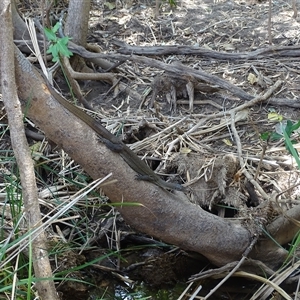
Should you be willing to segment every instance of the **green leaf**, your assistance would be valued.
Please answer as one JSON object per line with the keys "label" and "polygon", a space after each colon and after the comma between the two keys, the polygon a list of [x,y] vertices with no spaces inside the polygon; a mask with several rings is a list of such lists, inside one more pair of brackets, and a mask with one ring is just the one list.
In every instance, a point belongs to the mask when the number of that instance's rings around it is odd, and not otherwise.
{"label": "green leaf", "polygon": [[299,129],[300,125],[300,119],[297,123],[292,126],[292,130],[295,131]]}
{"label": "green leaf", "polygon": [[177,7],[177,5],[176,0],[164,0],[164,1],[169,3],[170,7]]}
{"label": "green leaf", "polygon": [[65,48],[61,50],[60,53],[61,55],[66,57],[69,58],[74,54],[70,51],[69,50],[68,48]]}
{"label": "green leaf", "polygon": [[106,2],[105,1],[104,5],[107,6],[108,9],[111,10],[115,8],[116,6],[114,3]]}
{"label": "green leaf", "polygon": [[283,131],[284,136],[285,140],[285,144],[287,149],[290,153],[295,159],[298,166],[298,169],[300,169],[300,161],[298,152],[293,146],[291,142],[290,138],[287,133],[286,131]]}
{"label": "green leaf", "polygon": [[277,141],[281,139],[282,138],[284,137],[282,135],[275,132],[272,132],[270,136],[270,139],[273,141]]}
{"label": "green leaf", "polygon": [[170,0],[168,1],[170,6],[173,7],[177,7],[177,4],[175,0]]}
{"label": "green leaf", "polygon": [[56,34],[50,29],[48,28],[44,28],[44,31],[46,36],[48,40],[52,42],[56,42],[57,40]]}
{"label": "green leaf", "polygon": [[59,61],[59,55],[61,55],[69,58],[69,57],[73,55],[73,54],[67,47],[68,43],[70,39],[69,37],[57,38],[56,33],[60,27],[60,23],[58,21],[53,28],[49,29],[50,28],[44,28],[44,31],[47,38],[51,43],[46,53],[51,53],[53,57],[52,61],[55,62]]}
{"label": "green leaf", "polygon": [[281,139],[282,137],[283,139],[283,135],[279,134],[275,132],[265,132],[261,134],[260,137],[263,141],[267,141],[269,139],[272,141],[276,141]]}
{"label": "green leaf", "polygon": [[260,137],[263,141],[265,141],[269,139],[270,135],[270,133],[269,132],[265,132],[261,134]]}
{"label": "green leaf", "polygon": [[52,61],[55,62],[57,62],[59,59],[59,49],[57,45],[58,44],[54,44],[50,46],[46,53],[51,53],[53,57]]}
{"label": "green leaf", "polygon": [[54,26],[55,27],[52,27],[53,34],[54,33],[56,33],[60,27],[60,23],[58,21]]}
{"label": "green leaf", "polygon": [[287,123],[285,129],[284,129],[288,136],[290,137],[293,131],[293,125],[292,121],[288,120],[287,119]]}
{"label": "green leaf", "polygon": [[70,39],[69,37],[64,37],[60,39],[59,38],[59,42],[67,46]]}
{"label": "green leaf", "polygon": [[61,38],[63,39],[59,39],[56,44],[58,49],[58,52],[60,55],[68,57],[68,58],[74,54],[72,52],[68,50],[67,45],[69,39],[67,38]]}

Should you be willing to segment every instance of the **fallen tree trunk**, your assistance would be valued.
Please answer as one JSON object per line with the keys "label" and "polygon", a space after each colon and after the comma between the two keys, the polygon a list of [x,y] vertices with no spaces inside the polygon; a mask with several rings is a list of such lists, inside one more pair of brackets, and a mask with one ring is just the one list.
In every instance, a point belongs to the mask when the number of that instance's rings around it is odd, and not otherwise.
{"label": "fallen tree trunk", "polygon": [[47,137],[56,143],[62,148],[78,163],[82,166],[91,177],[95,179],[103,177],[109,173],[113,172],[113,177],[117,182],[102,188],[112,202],[134,202],[142,204],[142,206],[125,206],[119,209],[122,215],[128,224],[140,231],[187,250],[195,251],[203,255],[216,265],[223,265],[229,262],[239,260],[249,244],[251,239],[249,231],[238,223],[233,223],[209,213],[189,202],[186,196],[180,192],[170,193],[148,182],[135,180],[136,174],[119,155],[111,151],[99,141],[97,136],[92,129],[60,105],[51,95],[42,77],[34,67],[24,58],[23,54],[16,49],[16,74],[19,96],[27,110],[27,116],[33,120],[45,133]]}

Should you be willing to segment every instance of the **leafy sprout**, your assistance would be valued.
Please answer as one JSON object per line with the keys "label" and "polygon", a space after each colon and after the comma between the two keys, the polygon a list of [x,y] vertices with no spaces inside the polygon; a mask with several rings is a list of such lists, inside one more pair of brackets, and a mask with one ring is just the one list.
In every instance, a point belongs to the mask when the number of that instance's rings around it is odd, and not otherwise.
{"label": "leafy sprout", "polygon": [[60,27],[60,23],[58,21],[53,28],[44,28],[44,31],[47,38],[50,42],[51,43],[46,53],[51,54],[52,54],[53,58],[52,61],[55,62],[59,61],[59,55],[64,56],[70,58],[73,54],[68,48],[67,46],[70,39],[71,38],[67,37],[60,38],[57,36],[57,32]]}

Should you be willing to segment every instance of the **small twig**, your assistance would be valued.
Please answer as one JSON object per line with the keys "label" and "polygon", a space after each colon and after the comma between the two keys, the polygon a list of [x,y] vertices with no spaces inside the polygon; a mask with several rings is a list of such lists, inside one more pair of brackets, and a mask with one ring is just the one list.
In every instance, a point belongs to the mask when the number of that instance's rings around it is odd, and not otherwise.
{"label": "small twig", "polygon": [[221,286],[236,272],[243,263],[247,257],[249,253],[252,249],[253,247],[256,243],[259,237],[259,235],[256,235],[252,240],[251,242],[244,252],[242,257],[241,259],[236,265],[228,274],[227,276],[223,278],[219,284],[218,284],[206,295],[204,299],[206,300],[207,299]]}
{"label": "small twig", "polygon": [[272,37],[271,28],[272,12],[272,0],[269,0],[269,5],[268,20],[268,30],[269,44],[272,45]]}
{"label": "small twig", "polygon": [[[256,171],[254,176],[254,180],[256,180],[258,176],[261,169],[264,158],[267,148],[267,144],[266,142],[262,142],[262,151],[259,157],[260,157]],[[250,122],[254,130],[255,131],[258,138],[259,140],[260,138],[260,134],[256,126],[250,118]]]}
{"label": "small twig", "polygon": [[[51,25],[50,18],[50,14],[52,6],[54,5],[54,1],[53,0],[49,2],[48,7],[47,5],[45,9],[46,21],[46,25],[49,29]],[[44,23],[44,17],[43,20],[43,28],[45,24]],[[43,8],[42,13],[44,10]]]}
{"label": "small twig", "polygon": [[237,148],[238,157],[239,159],[241,169],[242,168],[244,167],[245,163],[242,157],[242,148],[241,143],[237,130],[235,126],[235,113],[233,110],[230,115],[231,115],[231,130],[233,134]]}
{"label": "small twig", "polygon": [[243,161],[242,149],[240,139],[237,131],[235,125],[235,115],[233,109],[231,112],[231,129],[234,136],[237,147],[238,156],[240,164],[240,166],[242,170],[242,172],[245,176],[253,185],[259,192],[261,195],[265,200],[269,200],[270,198],[264,191],[260,186],[253,178],[251,174],[244,168],[245,164],[244,159]]}
{"label": "small twig", "polygon": [[189,135],[200,127],[202,124],[211,119],[215,119],[219,117],[223,117],[225,113],[229,115],[233,112],[237,112],[253,106],[258,103],[266,100],[274,93],[276,89],[278,89],[282,82],[281,80],[278,80],[265,94],[258,96],[247,102],[237,107],[227,111],[223,111],[219,113],[207,116],[207,117],[202,119],[202,120],[183,135],[183,136],[188,135]]}
{"label": "small twig", "polygon": [[292,6],[294,14],[293,13],[293,18],[295,18],[296,19],[298,14],[297,7],[297,1],[296,0],[292,0]]}
{"label": "small twig", "polygon": [[262,150],[260,157],[260,158],[256,171],[254,176],[254,180],[256,180],[258,176],[261,169],[262,164],[267,148],[267,144],[265,143],[263,143]]}
{"label": "small twig", "polygon": [[80,102],[85,108],[95,112],[93,108],[81,93],[80,88],[78,83],[72,76],[72,72],[73,70],[69,62],[69,59],[66,57],[61,57],[60,61],[62,69],[63,72],[66,77],[66,81],[67,80],[69,84],[71,89],[71,93],[73,93],[74,92],[77,98]]}
{"label": "small twig", "polygon": [[300,222],[297,220],[288,216],[284,210],[283,210],[279,204],[278,197],[279,199],[279,196],[291,190],[300,185],[300,183],[298,183],[294,185],[279,193],[275,196],[275,201],[280,211],[284,217],[285,217],[295,225],[299,227],[300,227]]}
{"label": "small twig", "polygon": [[155,35],[152,29],[152,26],[149,25],[147,21],[147,23],[148,27],[153,37],[154,43],[157,44],[157,40]]}
{"label": "small twig", "polygon": [[126,60],[120,60],[120,61],[114,64],[108,68],[109,69],[104,70],[104,73],[109,73],[110,71],[115,69],[124,63],[125,63]]}
{"label": "small twig", "polygon": [[105,96],[102,101],[104,101],[107,96],[108,96],[110,92],[114,90],[114,89],[118,87],[116,86],[120,83],[121,79],[120,77],[119,79],[117,79],[105,94]]}

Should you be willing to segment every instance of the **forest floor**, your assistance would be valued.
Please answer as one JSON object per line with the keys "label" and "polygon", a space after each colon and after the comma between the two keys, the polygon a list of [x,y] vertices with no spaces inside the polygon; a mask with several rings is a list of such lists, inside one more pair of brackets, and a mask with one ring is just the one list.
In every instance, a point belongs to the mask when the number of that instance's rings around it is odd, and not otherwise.
{"label": "forest floor", "polygon": [[[271,12],[268,1],[227,1],[193,0],[191,1],[178,1],[176,8],[171,8],[168,2],[163,2],[158,17],[155,19],[155,3],[146,1],[104,3],[103,12],[96,4],[91,14],[90,25],[90,41],[98,44],[104,52],[119,52],[115,40],[121,41],[131,46],[149,47],[178,45],[203,48],[221,53],[251,53],[260,49],[272,47],[298,46],[300,24],[289,1],[272,1]],[[300,120],[299,102],[300,78],[300,68],[299,55],[263,56],[252,59],[228,59],[210,55],[173,54],[166,55],[154,55],[150,57],[168,64],[176,62],[221,78],[242,89],[254,97],[262,95],[280,79],[283,83],[268,99],[249,108],[244,119],[236,125],[242,150],[248,170],[267,193],[280,193],[299,183],[299,176],[296,165],[285,148],[283,139],[263,141],[264,134],[280,133],[280,120],[284,127],[288,120],[295,124]],[[229,90],[222,90],[212,93],[195,91],[195,103],[193,111],[189,111],[189,101],[179,92],[177,96],[177,109],[173,110],[167,99],[170,87],[169,81],[163,82],[156,98],[156,105],[154,109],[149,108],[152,95],[149,89],[155,92],[154,79],[164,73],[166,77],[175,75],[152,67],[132,62],[127,62],[120,66],[128,81],[128,85],[146,97],[146,101],[140,102],[122,95],[101,105],[104,112],[109,112],[108,124],[112,124],[121,118],[131,120],[125,123],[125,128],[140,130],[138,120],[144,119],[161,130],[165,129],[181,119],[186,120],[178,126],[177,132],[185,132],[200,122],[204,117],[228,111],[249,101],[241,98]],[[213,167],[220,173],[219,165],[226,165],[226,155],[232,154],[238,157],[237,143],[234,138],[229,125],[219,128],[218,125],[227,119],[223,116],[210,119],[195,132],[191,140],[182,141],[175,151],[190,154],[189,159],[182,162],[184,170],[188,170],[193,174],[192,166],[206,175],[209,170],[214,177]],[[241,202],[245,201],[252,206],[250,192],[244,185],[244,179],[237,176],[238,172],[229,178],[227,168],[226,180],[239,191],[238,198],[232,197],[232,193],[223,201],[238,209]],[[292,202],[299,199],[299,188],[294,187],[280,199],[283,206],[289,208]],[[154,157],[159,151],[163,160],[169,142],[175,137],[157,140],[153,149]],[[193,195],[195,199],[210,199],[199,204],[205,207],[212,205],[213,197],[210,193],[199,192]],[[300,149],[298,133],[294,132],[291,137],[295,142],[295,149]],[[258,162],[265,148],[264,162],[258,168]],[[90,99],[97,102],[99,89],[96,94],[92,92]],[[202,190],[216,187],[204,184],[197,190]],[[271,37],[268,30],[270,13],[271,13]],[[224,297],[224,291],[220,291],[220,297]],[[137,149],[146,151],[146,147]],[[132,125],[133,118],[137,122]],[[177,169],[181,168],[177,161]]]}
{"label": "forest floor", "polygon": [[[288,1],[272,1],[271,16],[271,38],[268,31],[269,1],[225,1],[197,0],[176,2],[177,6],[172,8],[167,2],[162,2],[159,15],[155,19],[155,3],[151,1],[123,1],[105,2],[94,0],[90,16],[88,42],[97,44],[103,53],[118,53],[119,49],[116,41],[121,41],[132,46],[148,47],[180,45],[193,48],[200,47],[208,51],[209,55],[174,54],[162,55],[152,55],[151,57],[167,64],[178,62],[186,66],[220,78],[243,90],[247,94],[254,98],[262,95],[274,85],[276,81],[281,80],[280,88],[273,92],[271,97],[247,109],[240,121],[236,121],[236,128],[241,141],[236,141],[226,111],[251,101],[243,99],[230,90],[222,88],[212,92],[195,91],[193,111],[189,108],[189,99],[185,97],[185,85],[173,74],[151,66],[131,61],[123,63],[118,67],[122,76],[121,80],[141,96],[134,99],[123,93],[113,96],[108,84],[96,82],[81,83],[82,90],[86,92],[86,97],[94,106],[98,107],[101,121],[109,128],[115,128],[115,124],[122,125],[125,134],[123,139],[131,144],[132,149],[160,161],[173,160],[173,166],[184,180],[188,184],[187,168],[190,175],[201,171],[207,183],[225,165],[226,174],[207,186],[202,182],[202,186],[197,188],[201,192],[191,195],[191,201],[198,202],[194,199],[208,199],[198,204],[217,213],[221,212],[213,207],[219,201],[230,205],[238,210],[243,203],[255,206],[251,201],[251,191],[245,187],[244,179],[239,171],[245,167],[266,193],[280,193],[289,189],[287,194],[283,194],[280,200],[287,208],[299,198],[299,188],[289,188],[299,183],[299,176],[295,163],[286,149],[283,139],[264,141],[262,136],[273,133],[281,133],[280,120],[285,127],[288,120],[295,124],[300,120],[300,77],[300,69],[299,54],[267,55],[251,59],[246,55],[258,49],[298,45],[300,25],[297,18],[293,18],[294,11]],[[178,261],[179,254],[166,258],[161,250],[145,249],[138,259],[150,259],[136,276],[154,286],[162,284],[172,284],[177,281],[180,273],[189,268],[188,276],[200,270],[192,270],[192,262],[185,259]],[[198,125],[202,120],[206,120],[187,138],[181,140],[174,148],[172,157],[165,156],[171,141],[181,134]],[[237,191],[234,198],[231,190],[229,198],[215,199],[212,194],[202,192],[216,187],[220,190],[232,187]],[[236,170],[230,170],[228,157],[234,156],[238,162],[238,145],[241,147],[245,166],[235,166]],[[136,144],[136,137],[149,137],[154,132],[163,132],[152,144]],[[232,59],[212,54],[217,52],[226,54],[233,53],[237,54],[244,53],[246,58]],[[85,255],[85,259],[92,259],[102,254],[100,249]],[[168,101],[174,87],[177,93],[177,105]],[[153,82],[164,73],[162,85],[158,91]],[[290,137],[296,141],[295,148],[300,149],[298,134],[296,130]],[[107,234],[93,244],[102,247],[106,242]],[[189,155],[189,159],[179,161],[175,156],[179,153]],[[153,92],[157,92],[154,108],[149,107]],[[127,234],[124,244],[137,243],[137,236],[130,240]],[[122,231],[132,231],[121,222]],[[157,293],[152,299],[167,299]],[[225,297],[226,290],[219,293],[220,299]],[[231,299],[241,299],[240,295],[231,295]],[[248,293],[253,288],[250,284],[244,292]],[[157,264],[153,263],[153,257],[159,257]],[[178,270],[174,270],[175,261],[180,266]],[[111,260],[107,265],[112,268],[115,266]],[[210,81],[204,83],[214,87],[214,83]],[[130,266],[130,258],[128,254],[126,263]],[[66,256],[70,261],[71,253],[67,252]],[[136,261],[137,256],[133,256],[131,264]],[[89,227],[93,227],[94,220],[89,222]],[[259,162],[265,150],[261,166]],[[168,299],[177,299],[169,294]],[[166,129],[173,128],[177,129],[170,132]],[[224,187],[220,181],[227,181]],[[105,276],[98,281],[105,282]],[[236,286],[236,281],[232,281],[231,285]],[[125,288],[118,296],[124,295]],[[144,120],[147,124],[145,131]],[[67,285],[66,290],[72,289]],[[174,126],[177,121],[180,125]]]}
{"label": "forest floor", "polygon": [[[288,1],[277,1],[272,3],[271,14],[271,37],[268,30],[269,6],[267,1],[211,1],[196,0],[178,2],[176,8],[171,8],[168,2],[163,2],[159,16],[155,19],[155,4],[150,2],[124,2],[104,3],[103,8],[95,4],[91,13],[89,41],[99,45],[102,51],[110,53],[119,51],[116,40],[133,46],[148,47],[180,45],[207,49],[208,55],[175,54],[150,56],[172,66],[176,62],[222,79],[241,89],[253,98],[263,94],[274,85],[277,80],[281,80],[281,85],[269,98],[243,111],[244,115],[236,125],[241,141],[237,143],[229,126],[230,118],[224,113],[249,101],[241,98],[232,90],[221,89],[212,93],[195,90],[195,95],[193,111],[189,110],[189,100],[184,97],[187,92],[182,91],[185,87],[175,74],[131,61],[120,66],[128,85],[142,95],[142,101],[127,97],[122,94],[107,101],[106,89],[94,83],[87,86],[92,89],[88,97],[90,101],[101,106],[104,121],[109,127],[122,120],[125,130],[125,141],[133,144],[135,136],[148,136],[149,132],[143,133],[142,120],[146,120],[159,131],[164,130],[180,120],[184,120],[175,128],[179,132],[186,132],[210,116],[188,139],[182,140],[175,150],[182,153],[188,152],[190,156],[189,160],[179,161],[174,158],[181,176],[186,180],[184,171],[188,170],[193,173],[192,167],[180,167],[190,163],[195,166],[195,161],[200,157],[205,159],[198,164],[196,168],[206,171],[218,158],[224,159],[224,155],[233,154],[238,157],[237,148],[240,144],[243,154],[248,156],[248,168],[254,177],[261,154],[266,147],[261,176],[257,179],[266,192],[281,192],[298,183],[299,178],[293,162],[285,148],[283,140],[265,138],[276,133],[281,134],[281,125],[296,124],[300,118],[299,106],[299,77],[300,67],[297,50],[292,54],[284,51],[279,55],[262,54],[250,59],[248,55],[264,48],[276,53],[274,49],[286,46],[297,46],[299,39],[299,23],[297,18],[293,18],[294,12]],[[152,154],[155,158],[163,160],[171,159],[165,155],[174,136],[160,136],[152,145],[132,144],[132,149]],[[177,95],[177,107],[172,106],[172,100],[167,100],[171,93],[174,84]],[[289,192],[288,199],[298,198],[299,190],[295,188]],[[245,54],[240,58],[232,59],[226,56],[217,56],[221,54]],[[155,100],[155,108],[149,108],[153,92],[157,93]],[[199,193],[194,198],[212,198],[210,194]],[[153,82],[164,73],[159,89]],[[299,147],[297,139],[298,133],[290,135],[295,142],[295,149]],[[240,179],[232,178],[231,181],[237,184]],[[210,200],[200,205],[211,205]],[[239,182],[238,189],[244,191]],[[207,85],[214,86],[211,80]],[[224,116],[216,115],[223,112]],[[227,124],[219,127],[222,122]]]}

